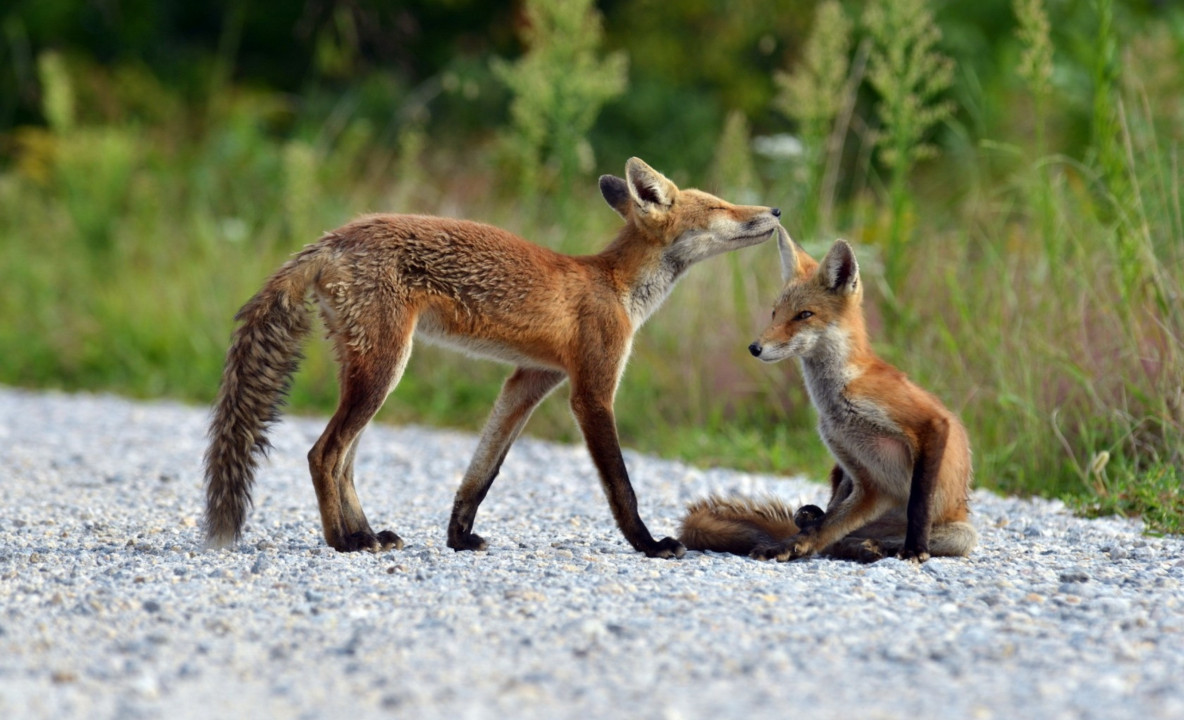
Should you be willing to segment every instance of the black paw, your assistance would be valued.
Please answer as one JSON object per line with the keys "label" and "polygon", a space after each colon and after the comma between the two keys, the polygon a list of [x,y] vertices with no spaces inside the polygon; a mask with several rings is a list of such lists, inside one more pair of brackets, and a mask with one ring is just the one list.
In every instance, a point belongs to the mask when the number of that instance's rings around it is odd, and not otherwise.
{"label": "black paw", "polygon": [[656,558],[680,558],[685,555],[686,549],[684,545],[676,539],[670,537],[666,537],[643,549],[643,551],[647,557]]}
{"label": "black paw", "polygon": [[794,522],[798,527],[800,532],[816,529],[821,526],[825,517],[825,511],[814,504],[805,505],[798,509],[794,516]]}
{"label": "black paw", "polygon": [[380,531],[376,536],[382,550],[390,550],[388,549],[402,550],[404,546],[404,541],[394,532],[388,530]]}
{"label": "black paw", "polygon": [[759,545],[750,552],[750,558],[761,560],[775,560],[782,562],[807,557],[815,552],[810,537],[799,534],[782,542]]}
{"label": "black paw", "polygon": [[855,554],[855,558],[857,562],[866,563],[871,563],[876,562],[882,559],[886,556],[886,552],[878,541],[874,539],[866,539],[861,542],[858,547]]}
{"label": "black paw", "polygon": [[455,535],[450,534],[447,545],[456,551],[482,551],[487,549],[487,542],[480,536],[472,532],[468,533]]}
{"label": "black paw", "polygon": [[928,549],[910,548],[905,547],[900,552],[897,557],[902,560],[914,562],[920,564],[925,562],[931,557]]}
{"label": "black paw", "polygon": [[757,546],[750,552],[749,556],[754,559],[766,561],[769,560],[776,560],[783,561],[788,560],[791,548],[791,542],[786,542],[762,544]]}
{"label": "black paw", "polygon": [[391,549],[400,549],[404,546],[402,539],[396,534],[390,531],[382,531],[376,535],[371,532],[356,532],[346,536],[340,544],[333,547],[340,552],[356,552],[360,551],[379,552]]}

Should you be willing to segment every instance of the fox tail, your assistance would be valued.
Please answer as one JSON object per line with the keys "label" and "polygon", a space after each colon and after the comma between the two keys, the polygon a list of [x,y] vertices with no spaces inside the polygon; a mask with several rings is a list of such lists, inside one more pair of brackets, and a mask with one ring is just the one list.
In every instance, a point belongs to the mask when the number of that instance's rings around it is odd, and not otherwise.
{"label": "fox tail", "polygon": [[266,436],[269,427],[276,422],[302,355],[299,350],[310,329],[310,314],[305,298],[309,285],[322,264],[319,245],[311,245],[291,259],[266,282],[263,288],[242,307],[234,318],[239,323],[233,334],[208,432],[209,444],[204,457],[206,500],[204,527],[208,547],[225,547],[239,538],[251,500],[251,489],[259,457],[265,455],[271,446]]}
{"label": "fox tail", "polygon": [[797,534],[799,529],[794,520],[794,510],[783,502],[773,497],[758,499],[712,495],[689,504],[680,531],[680,540],[688,549],[724,552],[747,555],[758,546],[776,543]]}

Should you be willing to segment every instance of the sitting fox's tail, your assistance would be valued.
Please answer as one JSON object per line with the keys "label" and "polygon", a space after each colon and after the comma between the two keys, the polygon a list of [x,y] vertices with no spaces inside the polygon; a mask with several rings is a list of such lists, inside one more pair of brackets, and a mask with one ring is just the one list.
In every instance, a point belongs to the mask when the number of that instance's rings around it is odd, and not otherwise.
{"label": "sitting fox's tail", "polygon": [[797,534],[799,529],[794,520],[794,509],[775,498],[756,499],[713,495],[690,504],[681,525],[680,540],[690,550],[708,550],[746,555],[759,546],[776,543]]}

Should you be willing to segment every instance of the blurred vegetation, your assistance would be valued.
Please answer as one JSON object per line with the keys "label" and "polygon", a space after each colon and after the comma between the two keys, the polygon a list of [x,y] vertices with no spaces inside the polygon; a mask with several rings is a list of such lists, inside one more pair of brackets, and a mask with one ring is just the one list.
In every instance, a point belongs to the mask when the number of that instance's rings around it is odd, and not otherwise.
{"label": "blurred vegetation", "polygon": [[[683,186],[699,186],[738,201],[779,205],[789,231],[815,253],[840,234],[855,242],[869,289],[866,303],[878,349],[964,416],[976,450],[977,484],[1003,491],[1064,497],[1083,511],[1142,515],[1153,530],[1179,532],[1184,514],[1184,205],[1181,194],[1184,123],[1184,13],[1172,3],[1044,0],[949,2],[714,0],[604,2],[436,0],[317,2],[15,0],[0,17],[0,383],[208,401],[214,396],[234,312],[288,254],[361,211],[423,212],[485,220],[567,252],[593,252],[608,242],[619,222],[595,190],[597,173],[621,173],[626,157],[639,155]],[[625,444],[698,463],[824,476],[828,461],[795,366],[755,364],[745,350],[778,290],[773,246],[759,246],[694,269],[639,335],[617,404]],[[507,369],[421,345],[382,419],[478,428]],[[327,412],[336,400],[335,374],[322,342],[313,342],[291,399],[296,412]],[[576,440],[564,399],[549,399],[530,426],[536,436]]]}

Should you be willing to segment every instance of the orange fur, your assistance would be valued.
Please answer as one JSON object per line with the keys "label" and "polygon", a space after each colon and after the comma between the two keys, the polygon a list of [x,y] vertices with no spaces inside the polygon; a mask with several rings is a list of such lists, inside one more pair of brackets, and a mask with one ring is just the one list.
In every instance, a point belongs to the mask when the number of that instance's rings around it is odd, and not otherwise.
{"label": "orange fur", "polygon": [[206,534],[212,546],[227,545],[242,533],[257,456],[267,448],[265,429],[275,419],[308,327],[306,297],[318,306],[340,365],[341,395],[337,411],[308,456],[326,541],[337,550],[379,550],[403,544],[392,531],[375,533],[366,520],[352,483],[358,436],[400,380],[415,337],[518,366],[503,387],[457,494],[448,529],[448,545],[456,549],[484,549],[486,541],[472,532],[474,518],[509,449],[538,403],[565,378],[571,382],[571,404],[623,536],[639,551],[658,557],[681,556],[684,547],[671,537],[655,541],[640,518],[617,438],[613,400],[636,330],[662,302],[676,281],[691,265],[710,256],[761,242],[777,227],[778,209],[736,205],[696,190],[683,190],[635,157],[626,164],[626,177],[602,176],[601,194],[625,222],[615,239],[598,255],[571,257],[534,245],[507,231],[475,222],[413,215],[366,215],[327,235],[289,261],[240,312],[212,422],[206,461]]}
{"label": "orange fur", "polygon": [[[845,242],[839,241],[819,264],[807,256],[779,229],[784,287],[768,327],[750,347],[753,355],[768,363],[791,357],[799,358],[809,395],[818,412],[820,435],[838,462],[832,474],[832,495],[821,524],[776,537],[748,550],[758,557],[794,558],[837,549],[844,538],[872,539],[908,558],[925,559],[931,554],[966,555],[977,543],[977,534],[967,520],[972,467],[969,442],[963,424],[937,398],[910,381],[904,373],[875,356],[868,339],[862,307],[862,285],[853,251]],[[711,549],[734,548],[739,530],[719,531],[720,514],[712,509],[710,523],[698,520],[696,542]],[[747,519],[725,512],[729,524],[748,522],[756,532],[764,523],[760,512],[784,512],[756,507]],[[716,528],[717,537],[705,529]]]}

